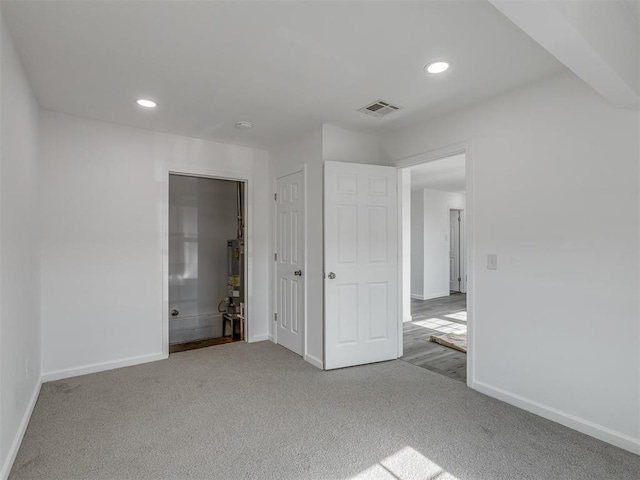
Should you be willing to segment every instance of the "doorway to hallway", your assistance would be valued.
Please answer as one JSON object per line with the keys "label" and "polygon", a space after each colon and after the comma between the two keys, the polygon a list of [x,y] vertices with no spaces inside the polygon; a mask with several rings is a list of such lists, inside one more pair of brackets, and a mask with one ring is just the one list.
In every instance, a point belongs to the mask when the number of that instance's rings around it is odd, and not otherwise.
{"label": "doorway to hallway", "polygon": [[[404,189],[410,189],[410,195],[405,193],[403,197],[403,238],[410,237],[410,245],[405,244],[403,251],[403,296],[402,353],[400,359],[467,384],[472,375],[472,349],[468,349],[468,337],[467,312],[468,248],[472,247],[471,227],[467,221],[471,218],[472,204],[467,201],[467,170],[471,168],[467,164],[467,146],[452,147],[449,156],[440,152],[436,155],[424,154],[423,158],[413,158],[403,169],[400,177]],[[473,314],[472,294],[469,303]]]}

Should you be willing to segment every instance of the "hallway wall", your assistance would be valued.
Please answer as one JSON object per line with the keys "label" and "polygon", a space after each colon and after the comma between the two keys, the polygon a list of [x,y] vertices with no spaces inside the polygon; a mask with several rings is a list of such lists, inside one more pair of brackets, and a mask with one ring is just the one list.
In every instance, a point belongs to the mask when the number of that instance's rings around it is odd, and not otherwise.
{"label": "hallway wall", "polygon": [[[467,219],[473,229],[474,241],[471,254],[470,310],[476,314],[470,318],[472,371],[471,387],[640,454],[640,390],[639,253],[638,172],[640,117],[637,111],[614,108],[572,74],[561,74],[486,101],[469,108],[383,137],[383,146],[390,157],[398,160],[464,142],[469,145],[472,189],[467,191],[467,206],[472,205],[472,217]],[[603,341],[601,327],[605,320],[608,331],[625,333],[613,342]],[[498,254],[498,270],[487,270],[487,254]],[[622,204],[628,210],[623,222],[617,213]]]}

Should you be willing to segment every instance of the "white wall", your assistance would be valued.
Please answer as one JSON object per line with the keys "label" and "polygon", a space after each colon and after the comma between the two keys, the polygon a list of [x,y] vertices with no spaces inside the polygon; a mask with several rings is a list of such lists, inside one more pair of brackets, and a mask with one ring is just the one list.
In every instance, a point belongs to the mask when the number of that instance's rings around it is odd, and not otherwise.
{"label": "white wall", "polygon": [[135,129],[48,112],[41,112],[42,277],[43,376],[50,379],[161,358],[163,350],[163,321],[163,262],[167,261],[168,171],[186,171],[230,178],[245,174],[253,179],[247,195],[252,199],[251,234],[247,238],[247,257],[253,260],[252,280],[249,286],[250,305],[249,341],[267,339],[269,302],[269,211],[268,156],[263,151]]}
{"label": "white wall", "polygon": [[381,153],[380,139],[376,136],[359,133],[330,125],[324,124],[322,128],[322,157],[324,161],[334,161],[354,163],[376,164],[387,165],[386,161],[382,158]]}
{"label": "white wall", "polygon": [[[613,443],[640,453],[640,343],[638,294],[639,226],[638,204],[639,112],[615,109],[572,74],[563,74],[484,102],[474,107],[382,138],[389,158],[400,159],[464,141],[471,140],[472,194],[466,201],[473,204],[473,276],[469,288],[473,295],[473,327],[474,388]],[[498,253],[498,271],[486,270],[486,255]]]}
{"label": "white wall", "polygon": [[416,190],[411,190],[411,223],[410,227],[411,243],[411,296],[419,300],[425,300],[424,283],[424,255],[425,251],[424,246],[424,189],[418,189]]}
{"label": "white wall", "polygon": [[450,264],[449,260],[450,246],[449,236],[450,232],[450,209],[465,210],[465,198],[463,194],[444,192],[424,188],[423,193],[423,237],[424,241],[423,246],[424,255],[423,260],[423,298],[428,299],[450,295]]}
{"label": "white wall", "polygon": [[222,315],[217,308],[220,301],[228,297],[227,273],[227,241],[237,237],[237,182],[216,179],[177,175],[171,175],[169,183],[169,311],[176,309],[180,314],[169,317],[169,342],[176,343],[223,336]]}
{"label": "white wall", "polygon": [[[406,231],[407,227],[410,230],[412,214],[411,195],[411,173],[409,169],[400,169],[398,172],[398,189],[401,193],[399,197],[400,207],[399,228],[401,253],[400,251],[401,266],[400,307],[402,322],[407,322],[412,320],[411,313],[411,285],[412,273],[411,269],[412,241],[411,235]],[[399,356],[403,356],[403,326],[399,324]]]}
{"label": "white wall", "polygon": [[411,293],[414,298],[423,300],[448,296],[450,291],[449,252],[449,239],[450,209],[465,210],[465,195],[456,193],[443,192],[431,189],[416,189],[411,191]]}
{"label": "white wall", "polygon": [[6,478],[18,448],[40,385],[40,250],[38,195],[38,106],[25,75],[4,21],[0,16],[0,122],[1,126],[0,151],[0,393],[0,478]]}
{"label": "white wall", "polygon": [[533,1],[489,0],[496,8],[585,82],[615,106],[636,109],[640,106],[640,26],[635,2],[621,1],[581,1],[547,0]]}
{"label": "white wall", "polygon": [[555,0],[551,3],[562,13],[569,23],[585,40],[588,45],[602,58],[606,60],[625,83],[635,91],[636,95],[640,94],[640,44],[638,19],[634,17],[633,5],[624,5],[620,2],[604,2],[600,1],[584,2],[570,2]]}
{"label": "white wall", "polygon": [[[323,135],[322,129],[319,125],[318,128],[303,135],[299,135],[296,139],[274,147],[269,152],[271,172],[271,199],[269,203],[271,223],[274,221],[274,211],[273,193],[275,193],[275,179],[305,169],[305,230],[306,250],[305,295],[306,327],[305,360],[319,368],[323,368],[324,350],[324,300],[323,293],[324,285],[323,270],[324,266],[323,249],[323,161],[322,157]],[[270,322],[270,334],[273,335],[273,322]],[[273,261],[271,261],[271,278],[273,278]],[[271,239],[271,252],[274,247],[273,239]],[[272,307],[271,319],[274,311]]]}

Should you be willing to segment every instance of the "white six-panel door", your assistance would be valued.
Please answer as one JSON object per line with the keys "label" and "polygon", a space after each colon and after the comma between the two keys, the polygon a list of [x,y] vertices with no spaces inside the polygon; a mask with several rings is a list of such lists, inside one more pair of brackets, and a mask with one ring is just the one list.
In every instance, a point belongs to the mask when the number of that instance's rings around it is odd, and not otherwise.
{"label": "white six-panel door", "polygon": [[398,357],[398,233],[397,210],[397,170],[391,167],[325,161],[324,223],[325,229],[325,369],[332,369],[394,359]]}
{"label": "white six-panel door", "polygon": [[276,265],[277,327],[276,338],[278,343],[298,354],[303,356],[304,340],[304,274],[303,270],[304,258],[304,210],[303,206],[304,192],[303,172],[300,172],[277,179],[276,187]]}

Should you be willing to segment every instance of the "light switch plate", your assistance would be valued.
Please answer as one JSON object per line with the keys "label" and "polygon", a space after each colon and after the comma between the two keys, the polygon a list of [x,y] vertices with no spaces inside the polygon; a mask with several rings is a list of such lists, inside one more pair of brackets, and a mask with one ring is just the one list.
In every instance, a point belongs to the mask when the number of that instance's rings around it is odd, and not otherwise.
{"label": "light switch plate", "polygon": [[498,261],[497,254],[488,254],[487,257],[487,269],[492,270],[497,270],[498,268]]}

